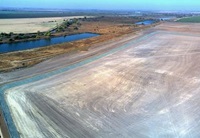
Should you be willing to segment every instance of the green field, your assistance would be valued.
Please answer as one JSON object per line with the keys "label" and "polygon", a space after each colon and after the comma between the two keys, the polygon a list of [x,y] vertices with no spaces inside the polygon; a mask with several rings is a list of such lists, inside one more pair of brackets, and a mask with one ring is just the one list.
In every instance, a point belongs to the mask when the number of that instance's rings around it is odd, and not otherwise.
{"label": "green field", "polygon": [[195,16],[193,17],[189,17],[180,19],[176,22],[181,22],[194,23],[200,23],[200,16]]}

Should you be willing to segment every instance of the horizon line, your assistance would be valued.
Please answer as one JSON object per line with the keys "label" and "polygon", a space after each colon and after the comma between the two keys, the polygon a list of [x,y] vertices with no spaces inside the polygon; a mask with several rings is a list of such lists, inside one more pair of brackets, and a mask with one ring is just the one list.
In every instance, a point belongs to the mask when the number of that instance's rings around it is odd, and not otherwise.
{"label": "horizon line", "polygon": [[200,10],[165,10],[149,9],[103,9],[97,8],[99,9],[95,8],[94,9],[92,8],[88,9],[82,8],[83,9],[79,8],[80,9],[76,8],[70,8],[72,9],[68,8],[45,8],[37,7],[39,8],[33,7],[1,7],[0,5],[0,10],[7,10],[11,9],[16,10],[24,10],[22,9],[26,10],[25,9],[29,10],[27,9],[42,10],[47,10],[45,11],[52,10],[65,11],[68,10],[77,10],[88,11],[92,10],[101,11],[151,11],[155,12],[153,11],[158,12],[200,12]]}

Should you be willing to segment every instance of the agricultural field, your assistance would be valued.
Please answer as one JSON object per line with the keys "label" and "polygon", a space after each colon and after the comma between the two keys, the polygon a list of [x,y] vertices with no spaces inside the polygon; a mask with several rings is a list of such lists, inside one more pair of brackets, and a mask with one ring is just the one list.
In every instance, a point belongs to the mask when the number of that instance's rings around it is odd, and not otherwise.
{"label": "agricultural field", "polygon": [[182,18],[176,21],[178,22],[182,22],[185,23],[183,22],[188,23],[200,23],[200,16],[195,16],[191,17],[188,17]]}
{"label": "agricultural field", "polygon": [[0,22],[0,33],[11,33],[9,32],[18,33],[35,33],[39,31],[42,32],[48,31],[55,27],[63,22],[63,20],[67,20],[77,18],[84,18],[84,16],[73,16],[69,17],[60,17],[42,18],[29,18],[11,19],[1,19]]}

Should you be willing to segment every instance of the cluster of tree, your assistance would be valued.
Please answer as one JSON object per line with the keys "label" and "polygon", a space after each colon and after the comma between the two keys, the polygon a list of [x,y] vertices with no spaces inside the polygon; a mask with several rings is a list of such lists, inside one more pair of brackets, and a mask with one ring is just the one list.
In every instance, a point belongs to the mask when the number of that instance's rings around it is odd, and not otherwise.
{"label": "cluster of tree", "polygon": [[6,39],[9,39],[9,41],[13,41],[13,38],[12,38],[14,34],[15,33],[12,32],[8,33],[0,33],[0,40],[1,42]]}
{"label": "cluster of tree", "polygon": [[0,37],[11,37],[13,34],[13,32],[9,32],[11,33],[2,33],[1,32]]}
{"label": "cluster of tree", "polygon": [[74,30],[78,30],[81,25],[81,24],[78,19],[73,19],[69,20],[64,20],[62,24],[60,25],[57,24],[57,26],[55,30],[57,31],[55,32],[63,32],[69,30],[69,28],[73,26]]}
{"label": "cluster of tree", "polygon": [[34,39],[38,39],[44,37],[49,37],[51,36],[51,32],[50,31],[46,32],[42,32],[38,31],[37,33],[27,34],[19,33],[21,34],[16,34],[12,32],[8,33],[0,33],[0,42],[13,42],[17,40],[21,40]]}

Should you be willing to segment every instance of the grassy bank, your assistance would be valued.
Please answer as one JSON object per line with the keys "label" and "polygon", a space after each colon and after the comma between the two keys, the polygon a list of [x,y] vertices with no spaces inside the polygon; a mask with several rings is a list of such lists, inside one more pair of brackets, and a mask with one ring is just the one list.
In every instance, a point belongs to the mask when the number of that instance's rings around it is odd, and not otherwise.
{"label": "grassy bank", "polygon": [[181,22],[192,23],[200,23],[200,16],[195,16],[191,17],[188,17],[177,20],[177,22]]}

